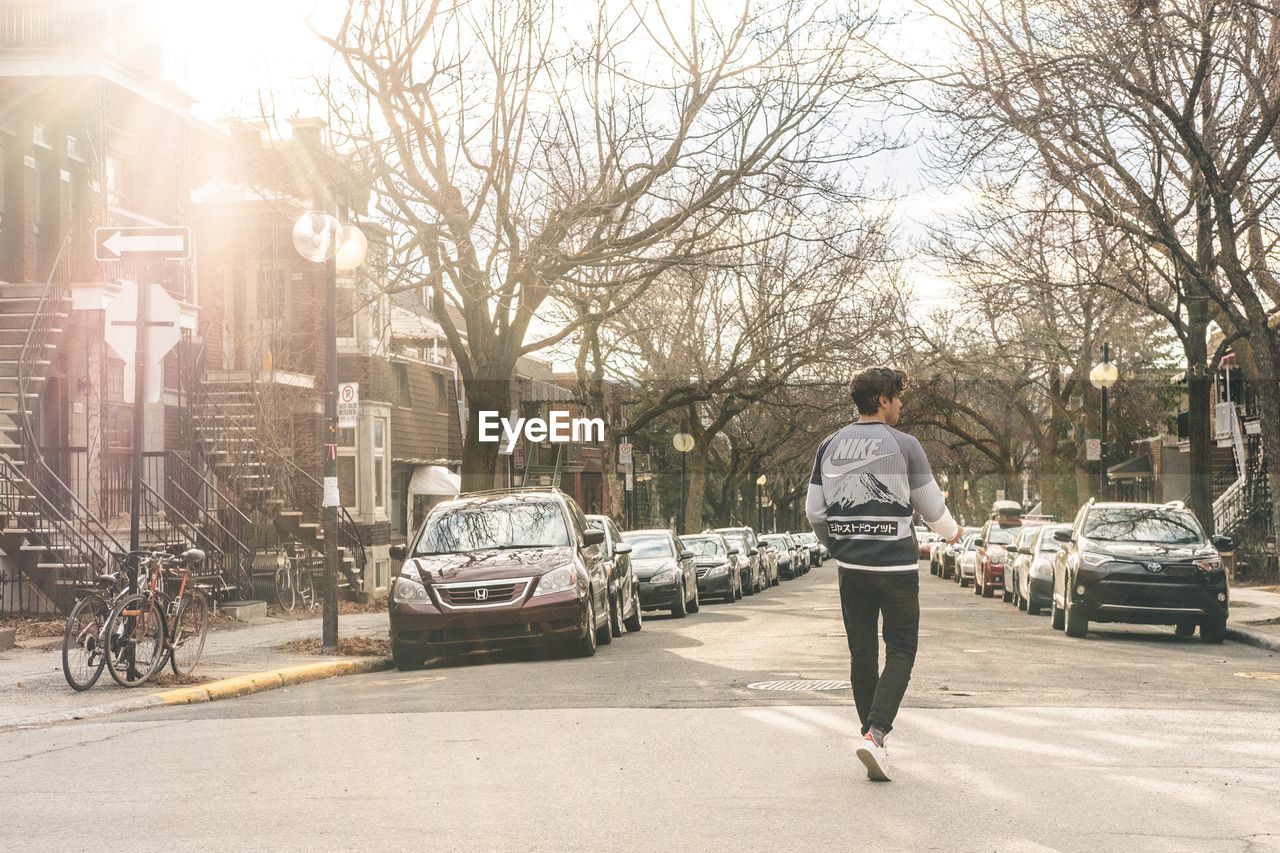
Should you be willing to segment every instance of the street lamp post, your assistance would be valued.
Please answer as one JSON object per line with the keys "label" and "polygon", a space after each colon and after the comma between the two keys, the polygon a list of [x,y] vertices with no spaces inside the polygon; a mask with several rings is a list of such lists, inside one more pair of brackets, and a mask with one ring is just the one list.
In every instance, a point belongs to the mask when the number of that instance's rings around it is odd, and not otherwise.
{"label": "street lamp post", "polygon": [[767,482],[767,475],[761,474],[756,480],[757,489],[756,493],[757,503],[757,532],[763,532],[764,525],[763,522],[763,488]]}
{"label": "street lamp post", "polygon": [[695,443],[692,435],[681,431],[673,436],[673,446],[680,453],[681,465],[679,522],[678,532],[683,535],[686,531],[686,467],[687,453],[693,449]]}
{"label": "street lamp post", "polygon": [[363,264],[367,253],[367,241],[357,225],[342,224],[333,214],[312,210],[302,215],[295,223],[292,234],[295,250],[306,260],[325,265],[325,290],[324,335],[325,353],[324,396],[325,440],[323,444],[323,494],[322,523],[324,538],[324,598],[322,616],[322,645],[327,650],[336,649],[338,640],[337,576],[338,570],[338,511],[340,499],[337,480],[336,452],[337,444],[337,343],[336,322],[337,300],[337,272],[354,270]]}
{"label": "street lamp post", "polygon": [[1092,385],[1101,391],[1101,418],[1099,492],[1101,498],[1106,499],[1107,495],[1106,459],[1107,453],[1108,419],[1108,390],[1118,379],[1118,370],[1109,358],[1109,343],[1102,343],[1102,360],[1091,369],[1089,379]]}

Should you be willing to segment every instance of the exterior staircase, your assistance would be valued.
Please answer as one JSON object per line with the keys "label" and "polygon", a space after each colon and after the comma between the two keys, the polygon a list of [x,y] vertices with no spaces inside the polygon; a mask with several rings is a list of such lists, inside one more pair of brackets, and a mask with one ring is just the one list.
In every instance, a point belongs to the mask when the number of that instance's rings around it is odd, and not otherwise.
{"label": "exterior staircase", "polygon": [[[277,543],[296,541],[305,547],[309,567],[317,575],[322,572],[325,535],[321,523],[322,486],[319,480],[266,441],[261,402],[265,389],[249,378],[236,377],[225,381],[204,380],[196,391],[194,409],[199,449],[220,486],[233,498],[238,498],[241,509],[263,522],[254,537],[259,552],[272,544],[262,527],[268,525]],[[345,509],[339,509],[338,550],[341,588],[360,590],[368,557],[354,520]],[[271,579],[254,579],[260,598]]]}
{"label": "exterior staircase", "polygon": [[48,281],[44,285],[0,283],[0,549],[6,558],[4,572],[0,574],[0,612],[60,613],[73,604],[77,587],[111,565],[113,553],[123,553],[124,547],[48,464],[39,448],[37,423],[40,395],[54,354],[70,316],[70,281],[65,262],[70,235],[64,240]]}

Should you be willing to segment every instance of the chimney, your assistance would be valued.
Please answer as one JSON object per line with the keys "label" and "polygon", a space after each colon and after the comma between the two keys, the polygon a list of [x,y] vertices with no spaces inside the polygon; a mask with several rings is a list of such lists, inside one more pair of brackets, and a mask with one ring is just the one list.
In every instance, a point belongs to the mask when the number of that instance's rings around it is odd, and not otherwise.
{"label": "chimney", "polygon": [[325,121],[318,117],[298,117],[289,120],[293,139],[297,142],[309,148],[320,149],[324,144],[323,135],[326,128]]}

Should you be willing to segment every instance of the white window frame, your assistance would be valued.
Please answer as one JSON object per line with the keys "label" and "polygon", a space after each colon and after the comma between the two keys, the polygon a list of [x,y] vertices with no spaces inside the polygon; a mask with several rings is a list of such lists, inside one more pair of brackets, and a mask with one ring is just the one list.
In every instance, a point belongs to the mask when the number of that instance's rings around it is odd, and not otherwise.
{"label": "white window frame", "polygon": [[[390,434],[391,428],[389,414],[376,413],[370,415],[370,472],[371,496],[370,505],[375,516],[389,519],[390,495]],[[377,500],[378,488],[374,481],[378,468],[377,463],[380,458],[382,463],[381,489],[382,497],[381,506]],[[381,425],[383,441],[381,451],[374,445],[377,425]]]}
{"label": "white window frame", "polygon": [[360,505],[361,477],[361,469],[359,448],[360,440],[360,429],[351,430],[354,434],[353,442],[349,445],[345,445],[340,442],[344,430],[338,430],[339,443],[336,449],[336,455],[337,459],[348,458],[353,459],[353,488],[350,490],[351,494],[339,494],[346,510],[354,516],[358,514]]}

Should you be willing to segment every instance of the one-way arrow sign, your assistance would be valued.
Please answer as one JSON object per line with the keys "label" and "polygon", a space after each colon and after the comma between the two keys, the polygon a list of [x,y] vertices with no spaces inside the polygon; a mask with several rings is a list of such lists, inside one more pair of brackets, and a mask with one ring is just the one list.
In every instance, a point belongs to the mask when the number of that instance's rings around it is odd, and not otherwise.
{"label": "one-way arrow sign", "polygon": [[161,227],[104,227],[95,229],[95,258],[100,261],[112,261],[121,259],[124,255],[147,255],[158,259],[185,260],[191,257],[191,228],[184,226],[165,226]]}

